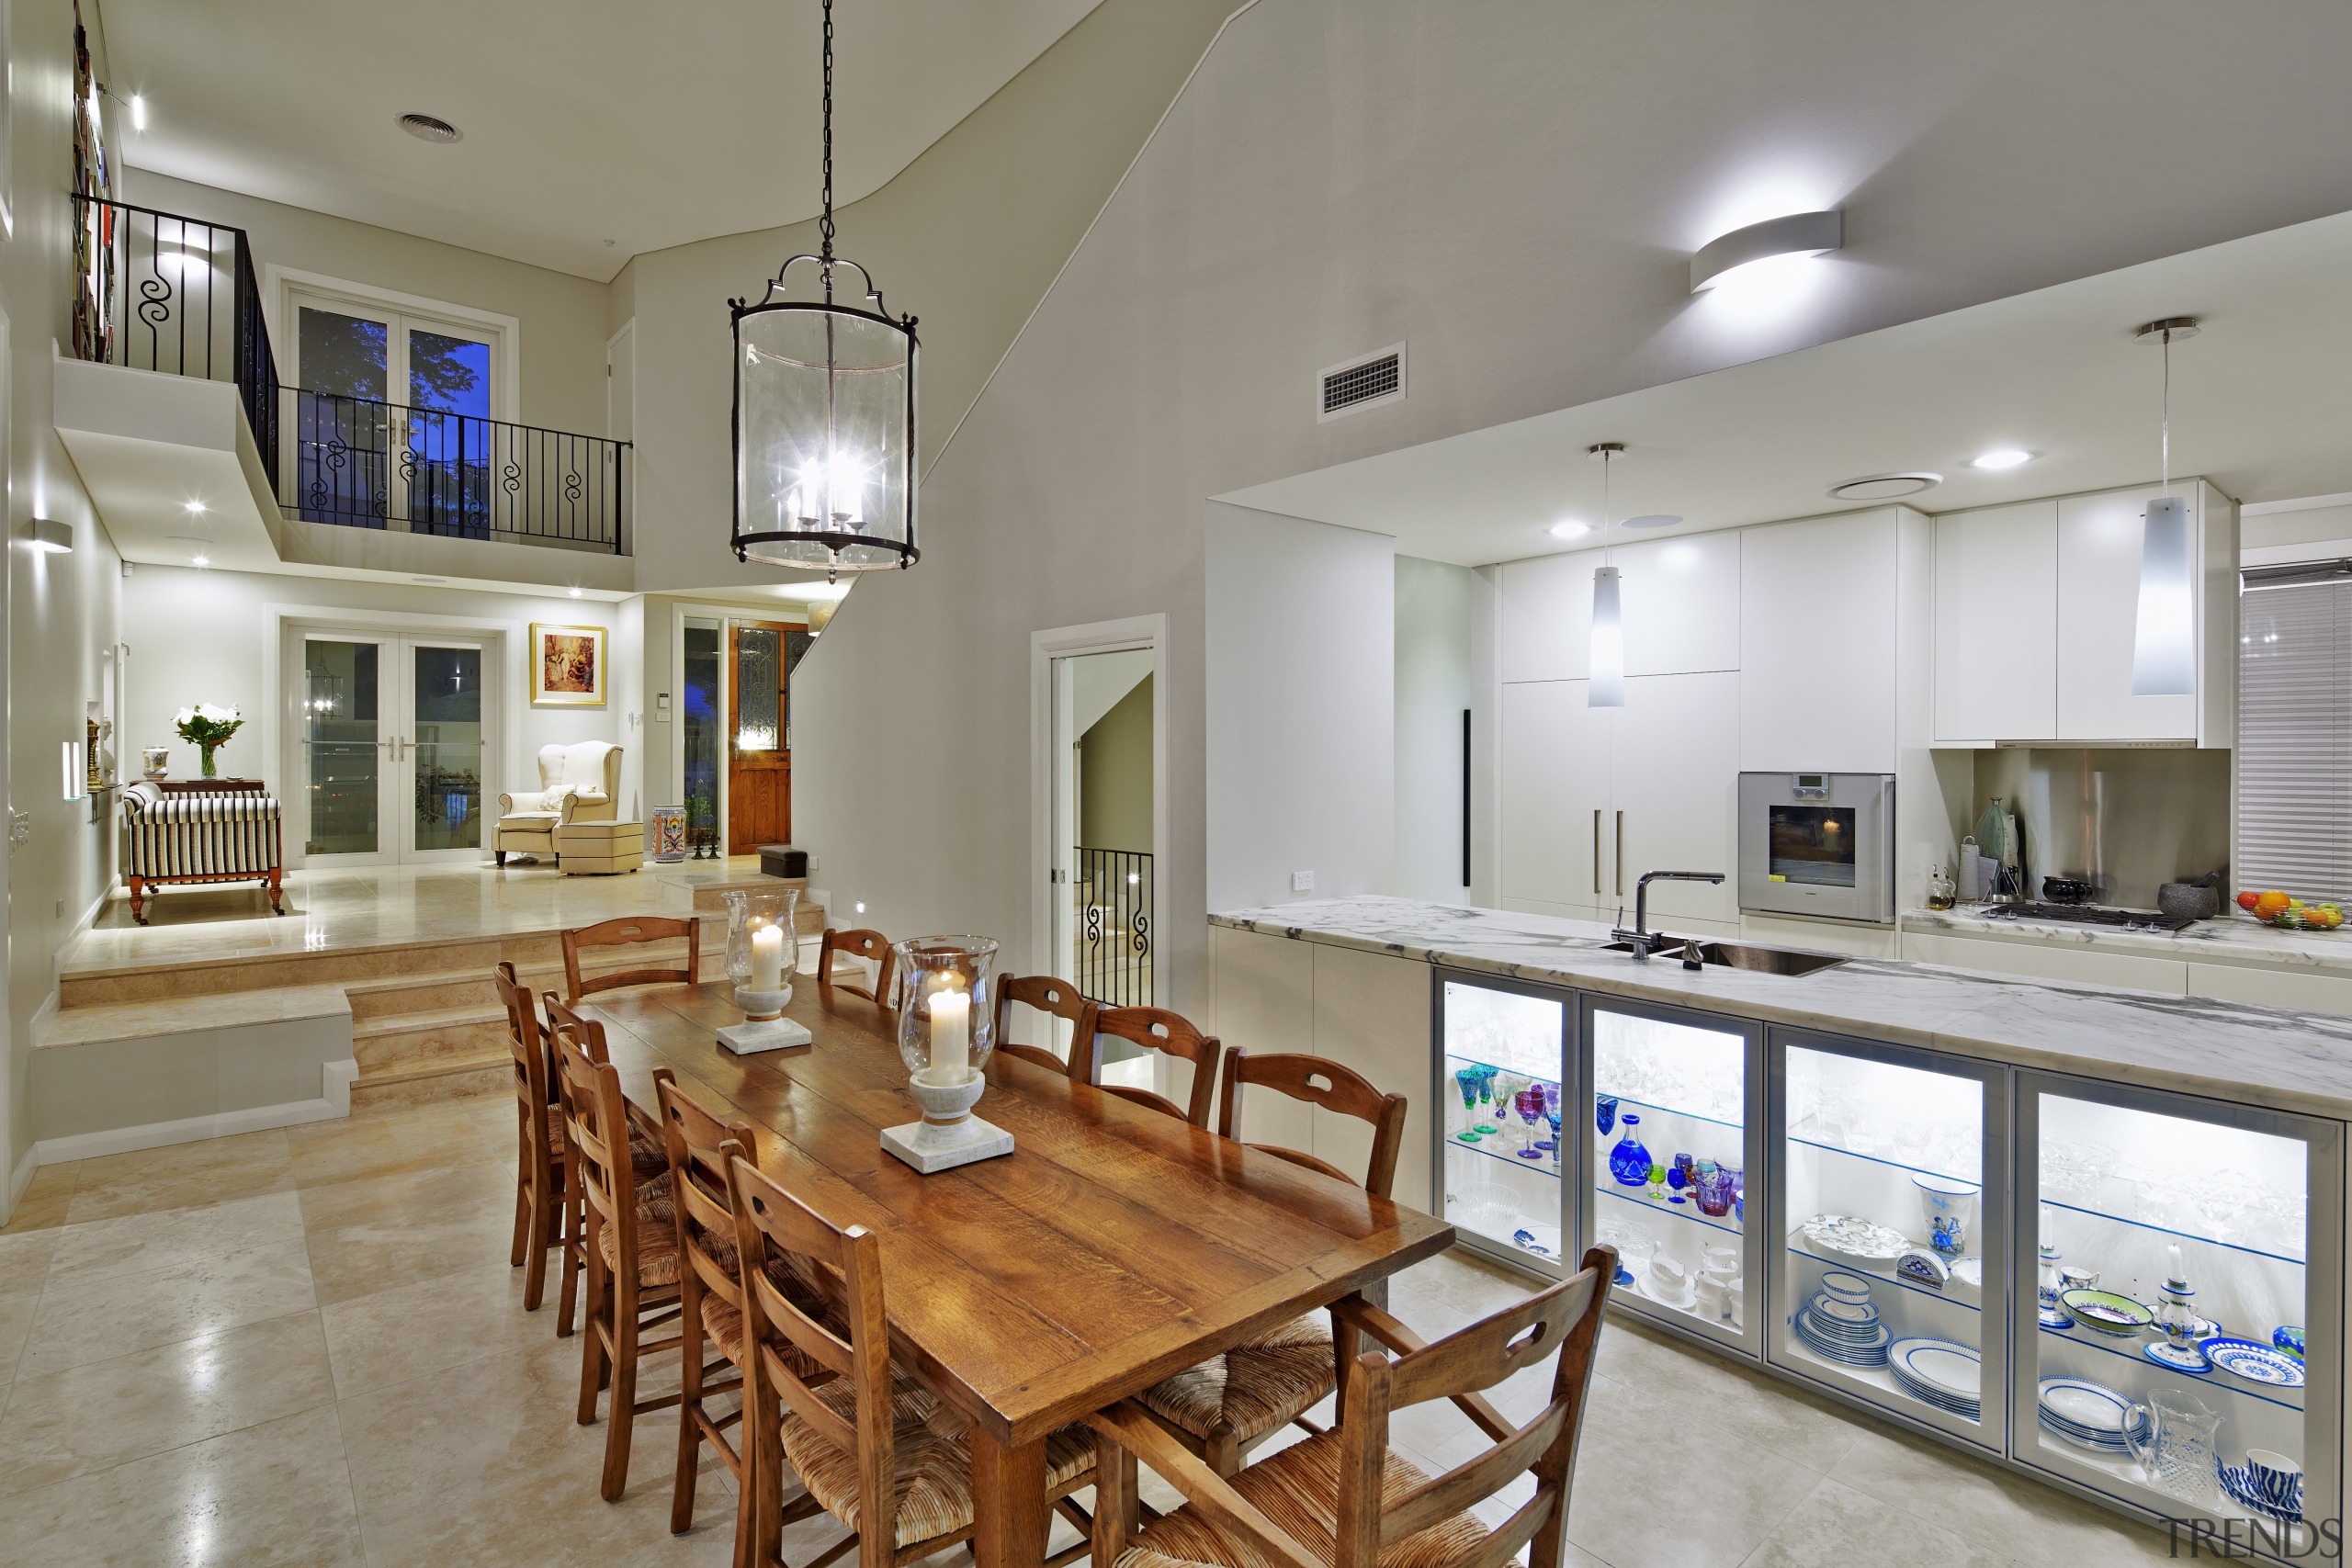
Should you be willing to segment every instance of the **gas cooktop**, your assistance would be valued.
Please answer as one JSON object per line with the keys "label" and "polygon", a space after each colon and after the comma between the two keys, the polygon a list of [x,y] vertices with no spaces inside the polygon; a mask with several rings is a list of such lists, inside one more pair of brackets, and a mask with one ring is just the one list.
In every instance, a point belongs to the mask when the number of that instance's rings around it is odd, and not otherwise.
{"label": "gas cooktop", "polygon": [[1986,906],[1983,912],[1987,919],[2025,919],[2089,925],[2133,931],[2179,931],[2197,922],[2193,917],[2166,915],[2160,912],[2087,905],[2066,905],[2043,902],[2016,902]]}

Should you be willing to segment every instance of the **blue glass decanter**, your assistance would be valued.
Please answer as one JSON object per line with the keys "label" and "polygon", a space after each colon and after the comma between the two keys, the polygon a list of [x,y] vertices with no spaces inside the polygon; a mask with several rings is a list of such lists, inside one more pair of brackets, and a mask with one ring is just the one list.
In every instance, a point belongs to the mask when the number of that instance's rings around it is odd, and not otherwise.
{"label": "blue glass decanter", "polygon": [[1650,1153],[1639,1141],[1636,1132],[1640,1120],[1638,1113],[1626,1112],[1620,1119],[1623,1131],[1621,1140],[1611,1148],[1609,1163],[1612,1176],[1620,1185],[1634,1189],[1647,1184],[1652,1159]]}

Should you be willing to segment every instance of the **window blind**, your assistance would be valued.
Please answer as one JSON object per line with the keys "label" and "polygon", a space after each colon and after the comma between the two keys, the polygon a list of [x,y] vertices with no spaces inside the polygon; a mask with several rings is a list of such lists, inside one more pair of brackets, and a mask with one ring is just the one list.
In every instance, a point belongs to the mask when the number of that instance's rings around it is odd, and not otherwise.
{"label": "window blind", "polygon": [[2250,576],[2242,597],[2238,756],[2238,849],[2233,878],[2240,888],[2278,888],[2310,901],[2352,902],[2352,581],[2264,581]]}

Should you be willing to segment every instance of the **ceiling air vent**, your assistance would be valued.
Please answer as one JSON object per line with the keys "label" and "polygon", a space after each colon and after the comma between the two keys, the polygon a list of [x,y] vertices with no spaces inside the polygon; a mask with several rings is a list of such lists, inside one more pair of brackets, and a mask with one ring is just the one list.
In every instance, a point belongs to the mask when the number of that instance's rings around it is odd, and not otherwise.
{"label": "ceiling air vent", "polygon": [[1382,404],[1401,400],[1405,394],[1403,363],[1405,344],[1401,343],[1373,354],[1326,369],[1319,374],[1317,391],[1317,421],[1322,422]]}
{"label": "ceiling air vent", "polygon": [[455,142],[462,139],[462,133],[452,124],[436,117],[420,113],[407,113],[399,116],[396,122],[403,130],[423,141],[445,143]]}

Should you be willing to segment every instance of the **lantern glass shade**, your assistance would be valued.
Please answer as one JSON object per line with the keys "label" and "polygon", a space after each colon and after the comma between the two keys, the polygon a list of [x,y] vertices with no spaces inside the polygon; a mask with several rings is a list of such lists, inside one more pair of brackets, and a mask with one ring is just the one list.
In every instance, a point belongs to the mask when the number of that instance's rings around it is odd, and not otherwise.
{"label": "lantern glass shade", "polygon": [[2133,695],[2193,695],[2195,691],[2195,608],[2192,575],[2192,528],[2184,497],[2162,497],[2150,502],[2144,520],[2134,643],[2132,689]]}
{"label": "lantern glass shade", "polygon": [[1588,704],[1589,707],[1624,707],[1623,646],[1620,595],[1621,576],[1618,569],[1606,566],[1595,570],[1589,666]]}
{"label": "lantern glass shade", "polygon": [[735,318],[737,495],[733,545],[739,558],[834,573],[903,567],[918,558],[914,510],[914,390],[917,347],[913,323],[842,306],[780,301],[737,309]]}

